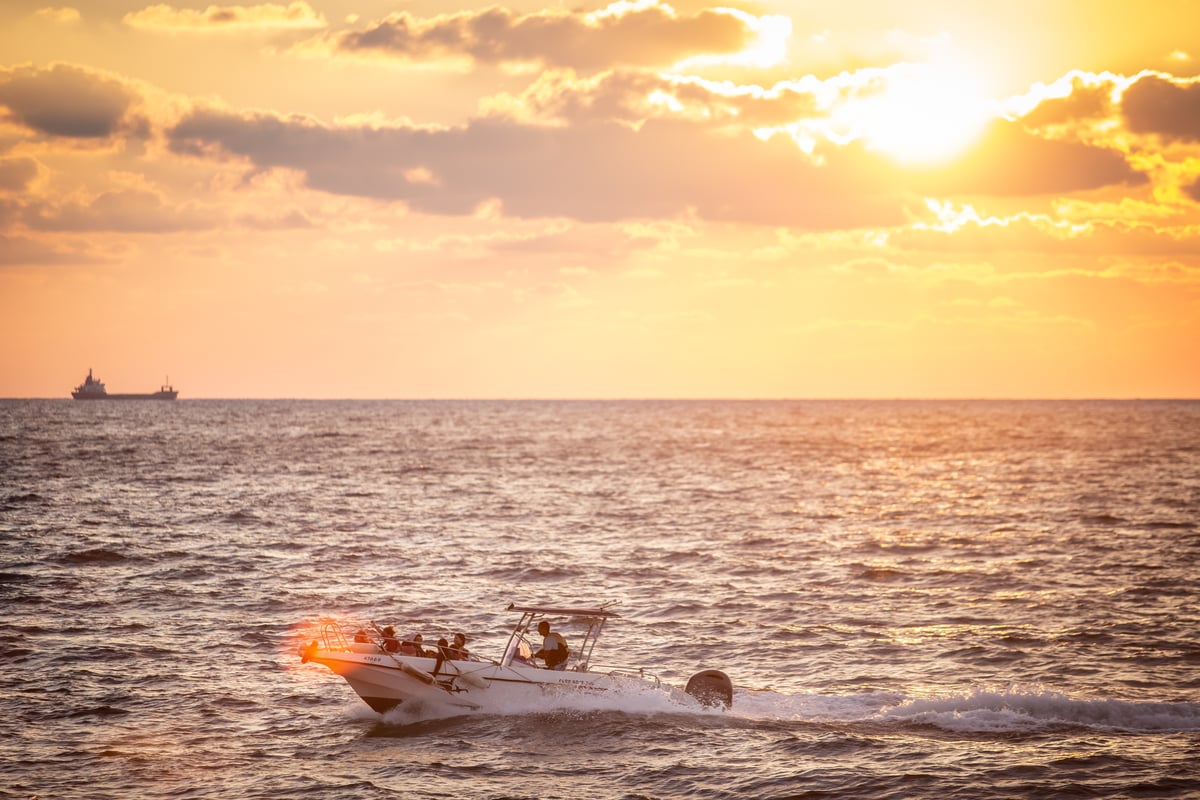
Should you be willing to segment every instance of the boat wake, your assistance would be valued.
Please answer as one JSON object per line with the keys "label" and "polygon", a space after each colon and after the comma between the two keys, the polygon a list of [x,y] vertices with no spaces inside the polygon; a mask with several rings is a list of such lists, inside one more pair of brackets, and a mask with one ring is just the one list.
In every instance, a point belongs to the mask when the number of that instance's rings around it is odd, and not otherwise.
{"label": "boat wake", "polygon": [[966,693],[923,698],[910,697],[898,692],[880,692],[846,696],[783,694],[765,690],[737,693],[733,711],[746,719],[832,723],[875,723],[884,725],[923,726],[956,733],[1002,734],[1028,733],[1065,728],[1131,732],[1179,732],[1200,730],[1200,702],[1129,701],[1112,699],[1078,699],[1042,688],[1010,686],[1003,689],[976,688]]}

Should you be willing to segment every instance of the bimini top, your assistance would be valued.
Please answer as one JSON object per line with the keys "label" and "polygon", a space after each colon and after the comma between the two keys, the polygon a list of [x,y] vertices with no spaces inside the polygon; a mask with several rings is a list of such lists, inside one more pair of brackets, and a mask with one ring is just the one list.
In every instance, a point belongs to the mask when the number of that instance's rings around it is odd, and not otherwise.
{"label": "bimini top", "polygon": [[603,606],[596,608],[575,608],[544,606],[520,606],[510,603],[506,610],[524,613],[542,614],[602,618],[615,618],[621,616],[615,612]]}

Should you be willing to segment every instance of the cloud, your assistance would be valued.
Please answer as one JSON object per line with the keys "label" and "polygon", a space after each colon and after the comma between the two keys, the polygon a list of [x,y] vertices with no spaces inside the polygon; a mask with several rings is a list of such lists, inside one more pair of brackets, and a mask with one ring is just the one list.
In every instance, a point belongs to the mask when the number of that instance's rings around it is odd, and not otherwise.
{"label": "cloud", "polygon": [[237,222],[248,228],[264,231],[304,229],[311,228],[315,226],[310,218],[301,211],[294,209],[273,214],[243,214],[237,217]]}
{"label": "cloud", "polygon": [[92,262],[100,260],[94,255],[82,249],[76,249],[60,241],[45,241],[23,236],[13,236],[0,234],[0,266],[40,265],[59,264],[74,264]]}
{"label": "cloud", "polygon": [[733,124],[747,130],[763,127],[779,127],[807,118],[824,118],[826,114],[818,97],[820,82],[815,79],[787,82],[766,88],[634,70],[622,69],[606,71],[581,78],[572,70],[549,70],[542,73],[518,95],[501,94],[480,103],[485,112],[520,120],[560,123],[611,121],[639,124],[649,118],[685,119],[718,125]]}
{"label": "cloud", "polygon": [[1152,74],[1141,77],[1124,91],[1121,97],[1121,109],[1129,129],[1137,133],[1157,134],[1170,141],[1200,142],[1200,78],[1178,80],[1159,75]]}
{"label": "cloud", "polygon": [[925,194],[975,194],[1010,196],[1076,192],[1117,185],[1138,186],[1147,184],[1146,176],[1133,170],[1120,152],[1081,142],[1046,139],[1032,133],[1019,124],[999,119],[991,125],[983,137],[959,159],[944,167],[913,173],[912,186]]}
{"label": "cloud", "polygon": [[1171,142],[1200,143],[1200,77],[1181,78],[1158,72],[1145,72],[1129,77],[1108,73],[1091,73],[1075,71],[1048,86],[1038,85],[1028,94],[1013,101],[1022,123],[1028,127],[1044,131],[1060,139],[1074,138],[1108,146],[1114,149],[1161,153],[1161,143],[1152,137],[1159,137]]}
{"label": "cloud", "polygon": [[860,165],[817,167],[785,136],[763,141],[748,132],[726,133],[687,121],[651,120],[637,128],[607,123],[560,127],[530,126],[494,119],[477,120],[459,128],[429,129],[406,126],[329,126],[307,118],[196,109],[167,132],[169,146],[177,152],[205,156],[220,152],[246,158],[256,169],[286,167],[304,172],[309,187],[332,193],[404,201],[419,212],[467,216],[485,204],[498,202],[506,214],[521,217],[567,216],[589,221],[668,217],[693,211],[702,218],[819,228],[897,224],[904,218],[896,200],[868,190],[880,188]]}
{"label": "cloud", "polygon": [[1065,259],[1074,256],[1085,256],[1090,263],[1098,264],[1116,255],[1157,260],[1165,258],[1194,258],[1200,254],[1200,230],[1186,224],[1176,225],[1119,219],[1107,219],[1076,223],[1045,215],[1023,213],[1009,216],[982,216],[973,208],[931,202],[931,207],[938,219],[937,223],[920,222],[910,227],[888,233],[888,245],[902,250],[960,254],[983,253],[1000,254],[1041,253]]}
{"label": "cloud", "polygon": [[1185,195],[1195,201],[1200,203],[1200,179],[1197,180],[1184,187],[1183,190]]}
{"label": "cloud", "polygon": [[[483,104],[484,112],[516,120],[564,125],[610,121],[636,126],[653,119],[694,122],[698,127],[740,133],[773,131],[792,138],[802,150],[825,162],[833,172],[840,165],[843,179],[854,177],[860,187],[938,194],[1028,195],[1093,189],[1113,185],[1138,186],[1147,179],[1129,166],[1121,152],[1101,142],[1053,138],[1031,129],[1029,116],[1017,123],[996,117],[983,127],[983,133],[957,157],[938,166],[897,165],[872,152],[862,132],[840,133],[834,121],[843,106],[884,90],[897,76],[877,69],[840,75],[824,81],[812,77],[779,83],[769,88],[625,70],[579,78],[571,71],[547,71],[517,96],[500,95]],[[1113,110],[1098,103],[1096,94],[1074,96],[1078,104],[1070,108],[1050,102],[1043,118],[1064,121],[1077,114],[1114,114]],[[877,170],[877,180],[858,174],[866,170]],[[925,136],[936,136],[939,130],[930,127]]]}
{"label": "cloud", "polygon": [[186,207],[180,208],[169,206],[157,193],[140,189],[123,189],[103,193],[88,202],[69,201],[58,205],[30,205],[24,216],[25,223],[31,230],[61,232],[90,232],[109,231],[147,233],[164,233],[212,228],[218,221],[214,216]]}
{"label": "cloud", "polygon": [[145,121],[135,116],[133,110],[138,99],[134,91],[121,82],[80,67],[58,64],[45,69],[31,66],[0,69],[0,116],[42,134],[77,139],[104,139],[123,132],[139,132],[144,130]]}
{"label": "cloud", "polygon": [[599,12],[549,10],[522,15],[501,6],[422,19],[407,12],[393,14],[361,31],[339,33],[324,42],[336,53],[348,54],[363,53],[410,61],[464,59],[483,64],[533,64],[593,71],[620,65],[647,67],[667,66],[693,56],[738,53],[759,38],[751,17],[723,9],[706,9],[682,15],[669,6],[654,1],[637,3],[618,2]]}
{"label": "cloud", "polygon": [[46,7],[37,10],[37,16],[57,24],[69,25],[79,23],[82,18],[80,13],[77,9],[70,7]]}
{"label": "cloud", "polygon": [[[298,115],[238,111],[180,101],[171,107],[172,124],[154,131],[176,155],[244,161],[250,171],[293,170],[306,187],[329,194],[400,202],[418,213],[466,217],[484,210],[512,218],[569,218],[590,222],[682,217],[816,230],[887,228],[908,223],[908,210],[919,197],[1047,195],[1147,185],[1147,177],[1130,166],[1122,152],[1092,143],[1051,138],[1020,121],[996,120],[962,157],[940,166],[912,167],[892,163],[860,141],[823,140],[817,152],[798,146],[795,132],[800,124],[820,123],[844,91],[812,77],[767,88],[619,70],[580,78],[570,71],[547,71],[518,97],[503,96],[484,106],[488,115],[451,128],[357,118],[333,124]],[[136,85],[80,67],[57,65],[42,69],[29,66],[0,70],[0,115],[43,134],[75,138],[105,138],[127,132],[150,136],[145,101]],[[213,224],[209,213],[170,207],[156,193],[122,187],[89,200],[26,208],[25,224],[39,230],[118,230],[154,232],[203,228]],[[0,188],[26,186],[34,177],[30,163],[0,163]],[[305,226],[305,218],[246,218],[250,226]]]}
{"label": "cloud", "polygon": [[1129,77],[1107,73],[1074,72],[1047,87],[1039,85],[1016,103],[1023,107],[1019,122],[1043,137],[1066,146],[1080,143],[1111,152],[1153,179],[1159,206],[1169,214],[1182,213],[1179,204],[1187,199],[1198,200],[1196,146],[1200,141],[1200,77],[1178,78],[1163,73],[1146,71]]}
{"label": "cloud", "polygon": [[[565,216],[587,221],[672,217],[692,212],[703,219],[789,226],[814,230],[891,226],[905,223],[904,208],[916,196],[1012,196],[1066,194],[1114,186],[1131,187],[1148,183],[1117,151],[1082,142],[1046,139],[1017,122],[997,120],[962,158],[938,167],[905,167],[890,162],[861,143],[826,143],[817,159],[804,152],[789,135],[756,136],[753,122],[816,112],[812,92],[796,86],[756,94],[689,81],[676,82],[634,73],[608,73],[582,81],[565,74],[545,78],[502,110],[520,109],[521,114],[494,114],[455,128],[423,128],[402,124],[325,124],[310,118],[197,107],[166,133],[170,147],[176,152],[207,157],[223,153],[245,158],[255,169],[288,168],[303,173],[307,186],[327,193],[402,201],[421,213],[467,216],[488,205],[516,218]],[[663,104],[685,109],[648,117],[647,99],[673,92]],[[694,113],[730,104],[722,113]]]}
{"label": "cloud", "polygon": [[1022,113],[1021,121],[1031,128],[1041,128],[1049,126],[1076,125],[1083,121],[1094,121],[1110,119],[1117,113],[1115,95],[1120,85],[1116,76],[1074,72],[1049,87],[1045,87],[1031,96],[1022,99],[1023,103],[1031,106]]}
{"label": "cloud", "polygon": [[0,191],[17,192],[25,190],[38,174],[38,167],[37,162],[30,158],[19,157],[0,159]]}
{"label": "cloud", "polygon": [[147,30],[201,32],[266,29],[304,29],[323,28],[327,24],[324,18],[307,3],[299,0],[288,5],[264,4],[252,6],[222,6],[210,5],[204,10],[178,9],[166,4],[153,5],[136,12],[127,13],[122,21],[130,27]]}

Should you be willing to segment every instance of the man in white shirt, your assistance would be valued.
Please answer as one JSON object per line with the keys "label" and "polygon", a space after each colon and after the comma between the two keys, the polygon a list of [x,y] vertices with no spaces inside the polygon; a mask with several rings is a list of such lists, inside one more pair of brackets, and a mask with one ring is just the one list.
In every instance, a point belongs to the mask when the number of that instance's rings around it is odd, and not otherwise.
{"label": "man in white shirt", "polygon": [[537,628],[538,632],[544,639],[540,650],[533,654],[533,658],[540,658],[544,660],[547,669],[562,670],[565,666],[569,651],[565,638],[557,632],[551,632],[551,627],[548,621],[542,619]]}

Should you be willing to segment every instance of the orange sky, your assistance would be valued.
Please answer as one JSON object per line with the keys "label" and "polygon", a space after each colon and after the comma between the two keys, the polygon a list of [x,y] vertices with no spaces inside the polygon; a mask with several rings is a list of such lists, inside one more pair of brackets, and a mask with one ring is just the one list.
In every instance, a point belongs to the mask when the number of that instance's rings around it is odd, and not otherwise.
{"label": "orange sky", "polygon": [[1200,7],[1188,2],[1022,1],[983,5],[959,0],[569,3],[342,0],[223,5],[94,0],[72,6],[6,0],[0,17],[0,397],[66,397],[91,367],[112,391],[152,391],[167,375],[183,397],[1200,397]]}

